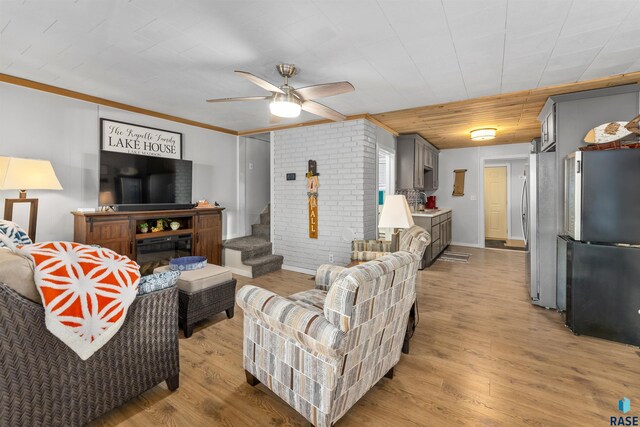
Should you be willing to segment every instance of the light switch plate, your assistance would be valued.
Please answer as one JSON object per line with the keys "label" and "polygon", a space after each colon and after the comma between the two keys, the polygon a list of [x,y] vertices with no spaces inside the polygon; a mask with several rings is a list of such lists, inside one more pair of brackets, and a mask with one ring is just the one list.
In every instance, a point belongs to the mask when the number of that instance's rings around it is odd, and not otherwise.
{"label": "light switch plate", "polygon": [[470,195],[470,199],[471,201],[475,201],[477,200],[477,196],[475,195]]}

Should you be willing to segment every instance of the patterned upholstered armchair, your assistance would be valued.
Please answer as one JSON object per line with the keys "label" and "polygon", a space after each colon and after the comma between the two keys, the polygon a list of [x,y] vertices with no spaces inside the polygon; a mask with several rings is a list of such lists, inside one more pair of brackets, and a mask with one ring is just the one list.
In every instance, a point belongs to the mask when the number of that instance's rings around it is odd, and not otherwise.
{"label": "patterned upholstered armchair", "polygon": [[[415,225],[408,229],[402,230],[400,234],[399,250],[414,253],[422,258],[427,247],[431,242],[431,238],[428,232],[419,226]],[[390,253],[390,242],[378,240],[355,240],[352,244],[352,260],[373,260]],[[415,331],[418,318],[418,306],[417,301],[411,308],[404,341],[402,349],[402,353],[409,354],[409,342]],[[332,283],[337,276],[347,268],[328,264],[320,267],[316,274],[321,277],[323,283]]]}
{"label": "patterned upholstered armchair", "polygon": [[[391,241],[379,240],[354,240],[352,243],[352,249],[351,260],[366,261],[376,259],[391,252]],[[400,232],[400,239],[399,250],[417,253],[418,254],[424,254],[424,251],[431,241],[430,235],[420,226],[415,225]],[[416,245],[414,239],[419,236],[426,237],[427,241],[425,246],[421,249]]]}
{"label": "patterned upholstered armchair", "polygon": [[[315,426],[330,426],[344,415],[360,398],[384,376],[392,377],[394,367],[399,360],[409,312],[415,298],[415,277],[422,254],[400,251],[348,269],[337,269],[327,273],[316,275],[316,289],[301,292],[285,298],[258,287],[246,285],[238,292],[237,303],[244,311],[244,366],[248,381],[252,386],[262,382]],[[417,250],[428,244],[428,235],[423,231],[414,236],[407,244]]]}

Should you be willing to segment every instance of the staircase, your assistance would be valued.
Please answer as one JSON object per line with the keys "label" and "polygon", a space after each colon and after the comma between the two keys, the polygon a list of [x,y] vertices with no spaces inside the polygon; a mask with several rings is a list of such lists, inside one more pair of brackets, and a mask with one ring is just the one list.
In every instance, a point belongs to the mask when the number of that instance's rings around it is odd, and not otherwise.
{"label": "staircase", "polygon": [[270,241],[270,205],[267,206],[260,215],[260,224],[252,224],[252,234],[249,236],[228,240],[223,245],[224,265],[234,273],[248,277],[255,278],[273,271],[280,270],[283,262],[283,256],[272,254],[272,244]]}

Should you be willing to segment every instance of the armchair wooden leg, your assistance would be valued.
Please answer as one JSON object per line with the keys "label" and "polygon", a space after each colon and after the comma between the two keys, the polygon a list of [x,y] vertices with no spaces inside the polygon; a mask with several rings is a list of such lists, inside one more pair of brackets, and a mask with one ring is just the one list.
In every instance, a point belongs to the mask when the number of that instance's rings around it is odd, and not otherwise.
{"label": "armchair wooden leg", "polygon": [[386,378],[393,379],[394,375],[394,371],[395,367],[392,367],[385,375]]}
{"label": "armchair wooden leg", "polygon": [[178,389],[179,387],[179,373],[165,380],[167,386],[170,391],[174,391]]}
{"label": "armchair wooden leg", "polygon": [[245,370],[246,379],[248,384],[252,386],[257,386],[260,382],[258,379],[249,372]]}
{"label": "armchair wooden leg", "polygon": [[403,342],[402,351],[403,354],[409,354],[409,338],[407,337],[406,336]]}

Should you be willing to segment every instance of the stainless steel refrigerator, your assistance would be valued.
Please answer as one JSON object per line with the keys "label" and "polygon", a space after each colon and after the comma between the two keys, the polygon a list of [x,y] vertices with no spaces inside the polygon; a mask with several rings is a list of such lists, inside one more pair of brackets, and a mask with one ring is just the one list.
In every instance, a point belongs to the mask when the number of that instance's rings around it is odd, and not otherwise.
{"label": "stainless steel refrigerator", "polygon": [[576,152],[569,155],[564,161],[565,181],[564,228],[565,236],[558,237],[558,289],[565,288],[567,293],[566,322],[574,333],[594,336],[640,346],[640,192],[637,187],[640,182],[640,149]]}
{"label": "stainless steel refrigerator", "polygon": [[534,140],[526,174],[527,191],[523,198],[527,208],[523,213],[523,226],[529,250],[527,254],[526,269],[526,277],[532,303],[538,305],[549,308],[558,308],[556,282],[557,193],[557,164],[555,152],[535,152],[537,145]]}

